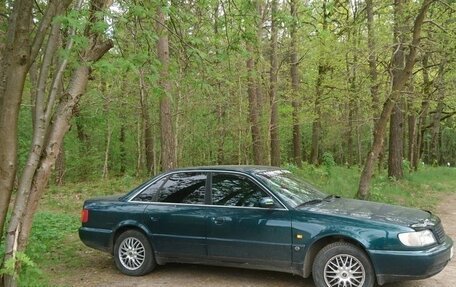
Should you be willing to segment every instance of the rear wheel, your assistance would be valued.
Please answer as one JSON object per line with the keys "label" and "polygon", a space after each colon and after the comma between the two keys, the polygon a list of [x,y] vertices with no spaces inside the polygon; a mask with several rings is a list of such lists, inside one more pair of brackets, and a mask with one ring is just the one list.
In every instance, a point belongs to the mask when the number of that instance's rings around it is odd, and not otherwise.
{"label": "rear wheel", "polygon": [[156,264],[151,245],[150,244],[146,236],[141,232],[134,230],[128,230],[120,235],[115,242],[114,251],[114,257],[117,268],[124,274],[132,276],[141,276],[150,273],[155,268]]}
{"label": "rear wheel", "polygon": [[375,283],[375,277],[373,269],[369,259],[363,251],[354,245],[343,242],[338,242],[327,245],[316,256],[312,269],[314,281],[317,287],[373,287]]}

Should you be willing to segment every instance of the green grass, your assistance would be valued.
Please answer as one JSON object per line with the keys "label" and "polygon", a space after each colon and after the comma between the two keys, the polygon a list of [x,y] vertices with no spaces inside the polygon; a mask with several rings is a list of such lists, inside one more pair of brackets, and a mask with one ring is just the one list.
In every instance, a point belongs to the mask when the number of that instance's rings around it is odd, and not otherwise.
{"label": "green grass", "polygon": [[76,183],[71,183],[64,186],[52,186],[47,190],[42,199],[40,208],[35,217],[30,240],[26,253],[29,258],[35,263],[35,267],[25,267],[21,273],[19,279],[19,286],[51,286],[49,278],[49,274],[44,273],[42,270],[53,271],[59,267],[59,277],[65,269],[69,273],[73,272],[76,267],[81,266],[83,261],[81,249],[84,248],[79,240],[77,233],[80,223],[80,212],[82,208],[83,201],[91,197],[125,193],[139,184],[143,180],[130,177],[125,177],[106,180]]}
{"label": "green grass", "polygon": [[[61,276],[72,273],[80,266],[86,264],[87,250],[80,242],[77,233],[80,224],[79,220],[81,207],[84,200],[91,197],[125,193],[142,182],[144,180],[131,177],[124,177],[111,179],[67,184],[61,187],[51,186],[42,198],[40,210],[35,217],[31,238],[26,254],[35,263],[35,267],[26,267],[20,275],[20,286],[50,286],[50,277],[57,273]],[[435,210],[439,200],[445,193],[456,192],[456,168],[436,167],[422,167],[418,172],[406,175],[404,179],[399,181],[392,181],[383,173],[377,174],[372,181],[371,190],[371,200],[421,208]],[[320,167],[306,165],[301,169],[291,166],[286,167],[328,193],[349,197],[355,197],[358,185],[360,170],[354,167],[350,168],[329,165]]]}

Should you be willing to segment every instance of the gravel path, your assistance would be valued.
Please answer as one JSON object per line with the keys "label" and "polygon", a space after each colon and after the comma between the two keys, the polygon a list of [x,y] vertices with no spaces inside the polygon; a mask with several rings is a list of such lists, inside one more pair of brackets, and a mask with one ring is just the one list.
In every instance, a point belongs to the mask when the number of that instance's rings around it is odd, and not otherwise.
{"label": "gravel path", "polygon": [[[298,276],[282,273],[228,268],[178,264],[170,264],[159,267],[149,275],[141,277],[130,277],[120,274],[116,269],[112,259],[109,255],[81,246],[81,252],[84,259],[81,267],[73,272],[66,270],[53,270],[53,274],[58,274],[62,276],[54,276],[53,284],[60,286],[102,286],[119,287],[123,286],[150,287],[158,286],[171,287],[243,287],[255,286],[268,287],[276,286],[285,287],[315,287],[311,279],[304,279]],[[456,287],[456,260],[453,260],[441,273],[429,279],[409,282],[388,284],[383,286],[392,287]],[[444,224],[447,233],[456,240],[456,193],[446,197],[439,206],[438,213]]]}

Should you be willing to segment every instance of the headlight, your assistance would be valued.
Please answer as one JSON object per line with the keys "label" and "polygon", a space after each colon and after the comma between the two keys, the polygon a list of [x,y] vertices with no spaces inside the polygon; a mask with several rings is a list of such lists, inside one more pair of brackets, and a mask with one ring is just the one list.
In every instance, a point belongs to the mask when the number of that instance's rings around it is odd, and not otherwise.
{"label": "headlight", "polygon": [[436,243],[436,240],[433,234],[430,230],[423,230],[421,231],[405,233],[402,233],[398,235],[399,240],[405,245],[411,247],[422,247],[434,244]]}

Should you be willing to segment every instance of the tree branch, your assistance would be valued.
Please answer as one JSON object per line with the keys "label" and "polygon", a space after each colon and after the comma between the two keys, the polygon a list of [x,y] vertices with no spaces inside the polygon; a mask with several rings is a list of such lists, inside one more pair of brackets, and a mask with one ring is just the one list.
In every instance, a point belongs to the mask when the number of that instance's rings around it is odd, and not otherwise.
{"label": "tree branch", "polygon": [[414,22],[412,40],[409,53],[406,57],[406,62],[404,70],[401,74],[401,78],[408,78],[412,71],[415,63],[416,54],[417,52],[418,46],[420,42],[420,37],[423,23],[427,12],[431,4],[437,0],[424,0],[419,12]]}
{"label": "tree branch", "polygon": [[70,4],[71,4],[72,0],[51,0],[48,5],[44,15],[36,32],[31,47],[31,51],[28,64],[28,68],[32,65],[36,58],[40,50],[45,37],[47,34],[46,32],[49,27],[51,22],[55,16],[60,14],[67,9]]}

